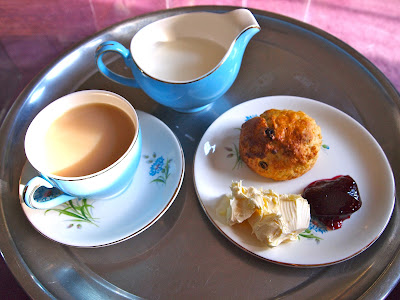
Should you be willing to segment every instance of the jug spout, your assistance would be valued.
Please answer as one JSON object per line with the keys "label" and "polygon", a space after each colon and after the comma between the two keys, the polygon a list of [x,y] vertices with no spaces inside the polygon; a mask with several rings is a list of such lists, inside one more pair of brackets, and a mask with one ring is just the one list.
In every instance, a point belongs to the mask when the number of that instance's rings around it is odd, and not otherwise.
{"label": "jug spout", "polygon": [[222,15],[225,20],[225,24],[227,31],[229,27],[229,35],[226,31],[223,38],[222,36],[220,41],[223,41],[225,49],[228,49],[224,57],[224,61],[233,61],[235,66],[234,69],[238,71],[241,65],[242,57],[247,46],[252,37],[261,30],[260,26],[253,15],[249,10],[245,9],[236,9],[232,11],[225,13]]}
{"label": "jug spout", "polygon": [[232,11],[224,14],[224,16],[228,22],[231,26],[232,33],[235,37],[234,40],[238,38],[241,35],[245,33],[250,29],[255,29],[250,33],[246,33],[252,36],[259,31],[260,31],[260,27],[253,14],[247,9],[236,9]]}

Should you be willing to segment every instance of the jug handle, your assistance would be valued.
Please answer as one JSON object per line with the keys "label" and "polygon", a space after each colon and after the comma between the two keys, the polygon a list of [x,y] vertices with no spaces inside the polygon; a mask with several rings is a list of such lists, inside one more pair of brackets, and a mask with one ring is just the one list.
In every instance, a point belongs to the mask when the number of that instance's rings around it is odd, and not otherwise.
{"label": "jug handle", "polygon": [[134,78],[130,78],[117,74],[112,71],[104,64],[103,59],[103,55],[108,52],[114,52],[122,56],[126,65],[129,67],[131,66],[131,56],[129,50],[124,47],[123,45],[118,42],[112,41],[107,41],[100,44],[96,50],[96,61],[98,68],[103,75],[116,82],[125,85],[132,87],[139,88],[138,84]]}

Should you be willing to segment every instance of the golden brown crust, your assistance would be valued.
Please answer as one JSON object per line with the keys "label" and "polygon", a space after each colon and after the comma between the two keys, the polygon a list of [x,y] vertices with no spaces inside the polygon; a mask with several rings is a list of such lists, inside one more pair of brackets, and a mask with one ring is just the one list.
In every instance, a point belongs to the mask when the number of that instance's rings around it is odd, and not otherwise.
{"label": "golden brown crust", "polygon": [[322,143],[321,129],[312,118],[303,112],[298,111],[270,109],[264,112],[260,117],[256,117],[249,120],[242,125],[240,137],[239,148],[241,158],[247,165],[251,169],[262,176],[276,180],[286,180],[295,178],[301,176],[312,168],[317,160],[319,151]]}

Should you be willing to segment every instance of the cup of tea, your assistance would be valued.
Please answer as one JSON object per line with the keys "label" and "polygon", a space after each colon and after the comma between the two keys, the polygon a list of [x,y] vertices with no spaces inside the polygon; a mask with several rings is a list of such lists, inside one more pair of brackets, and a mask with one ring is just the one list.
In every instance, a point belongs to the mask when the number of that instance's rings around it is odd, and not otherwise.
{"label": "cup of tea", "polygon": [[[142,144],[141,132],[138,118],[135,110],[127,100],[115,93],[99,90],[87,90],[72,93],[58,99],[51,103],[38,113],[29,126],[26,133],[24,146],[27,159],[40,175],[29,180],[24,189],[22,197],[29,208],[48,209],[75,198],[84,198],[89,197],[99,199],[113,198],[122,192],[132,181],[140,160]],[[59,196],[52,199],[35,199],[35,193],[39,188],[58,189],[62,192]]]}
{"label": "cup of tea", "polygon": [[[100,44],[96,51],[96,61],[99,71],[108,78],[118,83],[136,88],[141,88],[146,94],[159,103],[180,112],[189,113],[200,111],[221,97],[232,85],[238,74],[246,46],[252,37],[260,31],[260,27],[251,12],[246,9],[237,9],[227,13],[193,12],[165,18],[149,24],[138,31],[131,40],[129,50],[117,41],[106,41]],[[128,78],[110,70],[103,61],[103,55],[111,52],[121,55],[134,78]]]}

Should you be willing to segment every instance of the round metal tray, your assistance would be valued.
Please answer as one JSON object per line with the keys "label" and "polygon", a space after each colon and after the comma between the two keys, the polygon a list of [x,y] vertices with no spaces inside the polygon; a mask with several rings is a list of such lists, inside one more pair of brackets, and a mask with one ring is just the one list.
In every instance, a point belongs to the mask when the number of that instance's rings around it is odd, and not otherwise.
{"label": "round metal tray", "polygon": [[[359,255],[345,262],[322,268],[296,268],[277,265],[259,259],[241,250],[223,237],[207,218],[198,201],[193,184],[193,157],[199,141],[210,124],[226,110],[244,101],[268,95],[293,95],[315,99],[333,106],[347,113],[369,130],[384,150],[391,164],[396,179],[399,175],[400,115],[400,96],[384,75],[365,58],[343,42],[316,28],[283,16],[255,10],[253,12],[262,29],[250,42],[245,52],[239,76],[229,91],[220,99],[205,110],[194,114],[181,114],[157,104],[141,91],[116,84],[103,77],[97,70],[94,57],[95,48],[103,41],[116,40],[128,47],[130,38],[144,25],[167,16],[201,10],[223,12],[234,9],[230,7],[193,7],[163,11],[131,19],[111,27],[93,36],[75,47],[38,75],[20,95],[10,110],[2,125],[0,135],[0,189],[1,195],[0,248],[9,267],[26,292],[34,299],[47,298],[103,299],[108,298],[226,298],[309,298],[326,299],[330,298],[353,299],[360,297],[371,299],[384,298],[398,281],[400,268],[399,255],[399,207],[395,206],[391,220],[381,237],[368,249]],[[136,237],[119,244],[99,249],[80,249],[61,245],[47,239],[34,229],[24,215],[18,199],[18,181],[26,159],[23,147],[24,136],[28,125],[38,111],[55,99],[68,93],[84,89],[103,89],[113,91],[127,98],[137,109],[153,114],[169,126],[181,142],[185,155],[187,170],[181,191],[172,206],[156,224]],[[120,59],[110,56],[107,61],[112,69],[129,74]]]}

